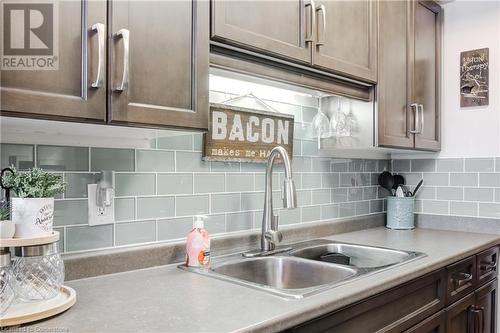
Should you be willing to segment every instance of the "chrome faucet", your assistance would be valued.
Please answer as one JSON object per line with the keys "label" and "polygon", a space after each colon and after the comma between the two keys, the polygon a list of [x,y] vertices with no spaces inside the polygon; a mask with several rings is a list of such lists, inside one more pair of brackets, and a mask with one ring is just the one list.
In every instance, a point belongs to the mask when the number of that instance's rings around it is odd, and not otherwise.
{"label": "chrome faucet", "polygon": [[275,250],[275,245],[282,241],[282,236],[278,229],[278,215],[273,215],[272,184],[272,173],[275,160],[278,155],[280,155],[284,164],[285,174],[282,195],[283,204],[284,208],[296,208],[296,190],[292,175],[291,165],[288,153],[282,146],[277,146],[272,149],[268,157],[266,170],[265,183],[265,190],[264,207],[262,223],[261,248],[262,253]]}

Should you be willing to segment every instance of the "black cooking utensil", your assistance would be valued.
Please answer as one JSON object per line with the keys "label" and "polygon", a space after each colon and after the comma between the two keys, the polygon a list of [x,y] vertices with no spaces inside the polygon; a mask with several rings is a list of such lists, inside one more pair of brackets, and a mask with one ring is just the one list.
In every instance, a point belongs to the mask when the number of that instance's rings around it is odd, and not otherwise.
{"label": "black cooking utensil", "polygon": [[393,175],[389,172],[387,171],[385,171],[381,173],[378,178],[378,182],[380,186],[388,190],[391,195],[392,195],[394,183],[394,179]]}
{"label": "black cooking utensil", "polygon": [[10,205],[10,191],[12,188],[12,186],[6,186],[3,181],[3,178],[6,172],[10,172],[10,173],[14,174],[14,171],[10,168],[5,168],[1,170],[0,175],[0,186],[5,192],[5,198],[8,205]]}
{"label": "black cooking utensil", "polygon": [[394,183],[393,187],[391,187],[395,190],[397,190],[398,187],[406,184],[405,182],[405,178],[401,175],[397,174],[399,175],[393,175]]}
{"label": "black cooking utensil", "polygon": [[421,179],[419,183],[417,185],[412,195],[413,196],[415,197],[417,193],[417,192],[423,183],[423,179]]}

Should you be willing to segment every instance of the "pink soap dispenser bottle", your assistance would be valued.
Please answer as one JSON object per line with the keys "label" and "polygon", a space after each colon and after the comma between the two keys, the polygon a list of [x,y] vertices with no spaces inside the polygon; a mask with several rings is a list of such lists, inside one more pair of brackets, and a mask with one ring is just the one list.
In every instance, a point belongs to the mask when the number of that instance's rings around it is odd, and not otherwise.
{"label": "pink soap dispenser bottle", "polygon": [[204,228],[204,219],[207,217],[202,215],[196,215],[195,218],[192,229],[187,236],[186,253],[186,265],[192,267],[208,267],[210,262],[210,240],[208,232]]}

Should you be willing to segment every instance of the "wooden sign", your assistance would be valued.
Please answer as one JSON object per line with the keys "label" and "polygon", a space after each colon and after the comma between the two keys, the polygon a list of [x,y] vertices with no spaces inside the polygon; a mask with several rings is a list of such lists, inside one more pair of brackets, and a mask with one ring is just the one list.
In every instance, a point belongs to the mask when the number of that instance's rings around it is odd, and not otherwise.
{"label": "wooden sign", "polygon": [[483,106],[489,104],[489,49],[486,48],[462,52],[461,51],[460,60],[460,107]]}
{"label": "wooden sign", "polygon": [[212,103],[210,108],[209,121],[209,129],[208,133],[204,135],[204,146],[203,159],[213,161],[266,162],[267,157],[271,149],[278,145],[284,147],[292,159],[293,142],[294,116],[225,105]]}

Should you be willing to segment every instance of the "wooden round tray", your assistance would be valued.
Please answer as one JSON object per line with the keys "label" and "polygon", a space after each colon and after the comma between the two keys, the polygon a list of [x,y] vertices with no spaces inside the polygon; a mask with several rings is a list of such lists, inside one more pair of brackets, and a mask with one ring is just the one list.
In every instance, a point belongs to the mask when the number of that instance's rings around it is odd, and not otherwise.
{"label": "wooden round tray", "polygon": [[30,246],[48,244],[56,242],[59,240],[59,231],[52,231],[51,235],[46,235],[37,237],[25,238],[18,238],[0,239],[0,247],[15,247]]}
{"label": "wooden round tray", "polygon": [[74,289],[66,286],[62,286],[59,295],[54,298],[45,301],[27,302],[16,301],[12,304],[4,315],[0,317],[0,327],[14,326],[47,318],[56,315],[65,311],[75,304],[76,300],[76,293]]}

